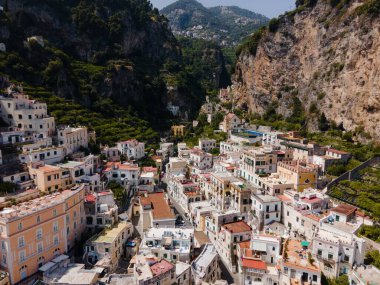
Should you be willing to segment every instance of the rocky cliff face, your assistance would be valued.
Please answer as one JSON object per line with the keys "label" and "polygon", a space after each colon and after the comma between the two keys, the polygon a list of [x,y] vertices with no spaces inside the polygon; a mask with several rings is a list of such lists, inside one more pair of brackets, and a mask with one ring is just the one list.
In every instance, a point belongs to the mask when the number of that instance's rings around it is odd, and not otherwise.
{"label": "rocky cliff face", "polygon": [[[380,140],[380,18],[376,10],[363,9],[362,5],[379,5],[374,1],[345,0],[339,1],[319,1],[296,1],[301,3],[296,11],[280,17],[278,22],[262,33],[257,46],[252,43],[249,49],[243,47],[237,62],[234,83],[235,96],[240,105],[246,105],[250,112],[263,114],[273,102],[278,102],[277,113],[289,117],[294,96],[299,98],[308,114],[308,127],[312,130],[317,130],[316,118],[323,112],[329,120],[349,131],[363,129],[375,139]],[[313,4],[303,4],[305,2]]]}

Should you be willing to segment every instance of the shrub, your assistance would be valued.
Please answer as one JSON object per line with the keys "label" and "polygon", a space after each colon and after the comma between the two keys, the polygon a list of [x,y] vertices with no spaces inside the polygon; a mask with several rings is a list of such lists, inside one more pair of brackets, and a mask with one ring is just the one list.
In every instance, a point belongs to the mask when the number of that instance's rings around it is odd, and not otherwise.
{"label": "shrub", "polygon": [[269,22],[268,27],[269,31],[273,33],[274,33],[278,30],[280,22],[281,21],[277,18],[272,18]]}

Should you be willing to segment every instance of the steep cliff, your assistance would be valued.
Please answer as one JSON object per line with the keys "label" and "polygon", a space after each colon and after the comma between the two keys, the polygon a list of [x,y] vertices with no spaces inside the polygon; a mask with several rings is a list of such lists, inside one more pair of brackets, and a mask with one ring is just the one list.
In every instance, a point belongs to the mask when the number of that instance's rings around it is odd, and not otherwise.
{"label": "steep cliff", "polygon": [[253,35],[239,48],[234,81],[234,92],[236,99],[241,106],[246,106],[249,112],[263,114],[271,108],[284,117],[291,118],[295,103],[301,103],[302,109],[306,116],[306,124],[310,130],[317,130],[319,120],[323,117],[348,131],[366,132],[376,139],[380,139],[380,19],[380,1],[376,0],[363,1],[355,0],[298,0],[296,10],[271,21],[268,27]]}
{"label": "steep cliff", "polygon": [[[109,117],[116,116],[111,112],[113,104],[137,112],[140,117],[149,120],[156,128],[164,128],[171,116],[166,109],[169,100],[167,92],[165,79],[162,73],[168,62],[176,62],[181,70],[185,68],[181,65],[182,58],[179,44],[169,29],[167,20],[146,0],[115,0],[111,1],[101,0],[2,0],[0,4],[4,6],[4,11],[0,11],[0,42],[5,44],[6,52],[0,53],[0,74],[27,85],[46,88],[62,98],[72,100],[93,111],[104,113]],[[178,93],[176,99],[189,108],[196,110],[200,104],[187,93]],[[183,83],[190,86],[190,82]]]}

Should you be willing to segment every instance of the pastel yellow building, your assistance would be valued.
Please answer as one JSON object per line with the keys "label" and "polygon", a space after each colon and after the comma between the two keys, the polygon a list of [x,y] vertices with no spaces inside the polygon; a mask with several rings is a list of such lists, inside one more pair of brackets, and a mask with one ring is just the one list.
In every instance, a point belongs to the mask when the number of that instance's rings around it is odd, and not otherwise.
{"label": "pastel yellow building", "polygon": [[17,283],[27,278],[39,271],[37,269],[57,256],[69,251],[74,245],[76,240],[80,240],[85,227],[84,216],[84,185],[80,185],[68,190],[34,199],[5,209],[0,212],[0,247],[1,265],[9,274],[11,284]]}
{"label": "pastel yellow building", "polygon": [[40,166],[41,167],[34,168],[30,166],[29,169],[29,173],[35,184],[40,191],[44,192],[59,191],[67,188],[71,186],[71,183],[69,175],[65,175],[64,171],[60,167],[48,165]]}
{"label": "pastel yellow building", "polygon": [[182,137],[184,136],[185,126],[183,125],[175,125],[171,127],[171,129],[173,136],[178,137]]}
{"label": "pastel yellow building", "polygon": [[277,169],[280,179],[286,180],[289,183],[294,184],[294,189],[300,192],[307,188],[316,188],[317,180],[317,169],[306,165],[302,165],[299,161],[285,161],[281,162],[278,162]]}

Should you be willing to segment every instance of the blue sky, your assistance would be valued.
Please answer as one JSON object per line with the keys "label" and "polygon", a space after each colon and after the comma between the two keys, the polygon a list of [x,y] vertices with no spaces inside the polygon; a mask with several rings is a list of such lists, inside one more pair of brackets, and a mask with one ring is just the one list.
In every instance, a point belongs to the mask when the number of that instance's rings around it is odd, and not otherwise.
{"label": "blue sky", "polygon": [[[295,0],[197,0],[205,6],[210,7],[222,5],[233,5],[238,6],[242,8],[248,9],[252,11],[260,13],[268,17],[275,17],[283,13],[283,12],[292,10],[294,7]],[[158,8],[161,9],[171,3],[175,2],[177,0],[150,0],[153,5]]]}

